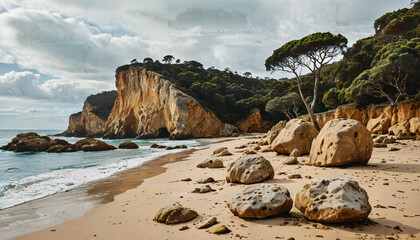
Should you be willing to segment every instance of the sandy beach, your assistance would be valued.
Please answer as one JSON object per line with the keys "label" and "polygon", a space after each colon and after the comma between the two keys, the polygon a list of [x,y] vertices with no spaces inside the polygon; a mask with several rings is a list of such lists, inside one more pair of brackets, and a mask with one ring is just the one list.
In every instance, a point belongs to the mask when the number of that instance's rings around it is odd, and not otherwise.
{"label": "sandy beach", "polygon": [[[367,191],[372,209],[367,222],[335,225],[331,224],[316,225],[305,219],[294,206],[290,214],[261,220],[247,220],[234,216],[225,203],[231,195],[247,185],[226,183],[226,168],[212,169],[195,167],[203,160],[209,158],[215,149],[222,146],[227,147],[233,156],[218,157],[227,165],[241,156],[244,149],[235,149],[235,147],[259,140],[248,137],[240,137],[212,144],[206,149],[191,152],[181,161],[171,162],[171,158],[159,167],[154,174],[139,176],[145,180],[141,185],[115,196],[113,201],[101,206],[82,216],[52,227],[15,238],[16,239],[162,239],[288,239],[292,237],[296,239],[420,239],[420,233],[420,145],[420,141],[403,140],[384,148],[375,148],[371,158],[367,166],[353,166],[344,168],[323,168],[304,165],[309,156],[299,157],[299,165],[283,165],[282,161],[288,156],[279,156],[274,152],[261,152],[268,146],[263,146],[258,153],[270,161],[276,172],[274,179],[264,182],[281,184],[289,190],[293,199],[302,186],[318,178],[350,178],[357,181]],[[152,220],[160,208],[177,202],[198,212],[199,216],[192,221],[173,225],[165,225]],[[214,215],[220,224],[226,225],[232,232],[224,235],[215,235],[207,233],[205,229],[198,229],[194,226],[202,219]],[[209,184],[217,191],[200,194],[190,192],[200,185],[196,181],[200,178],[208,176],[214,178],[217,182]],[[299,179],[287,179],[290,174],[299,174],[303,177]],[[181,232],[179,228],[186,225],[190,228]],[[389,151],[389,147],[397,147],[399,151]],[[190,182],[180,181],[186,178],[192,178]],[[256,144],[249,144],[248,149],[252,149]]]}

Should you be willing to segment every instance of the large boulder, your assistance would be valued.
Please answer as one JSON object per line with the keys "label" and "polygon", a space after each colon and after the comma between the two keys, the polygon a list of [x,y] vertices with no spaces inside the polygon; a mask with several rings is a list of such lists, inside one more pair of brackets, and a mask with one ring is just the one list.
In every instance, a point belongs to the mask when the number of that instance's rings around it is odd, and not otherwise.
{"label": "large boulder", "polygon": [[410,138],[411,134],[409,129],[410,127],[410,123],[407,119],[406,121],[400,122],[390,127],[389,130],[388,129],[390,135],[396,135],[394,136],[398,139],[405,139]]}
{"label": "large boulder", "polygon": [[77,150],[84,151],[84,152],[95,151],[99,151],[113,150],[117,149],[113,146],[105,143],[105,142],[91,138],[87,138],[78,141],[74,144]]}
{"label": "large boulder", "polygon": [[303,120],[299,119],[291,119],[279,133],[271,145],[272,149],[278,153],[285,154],[290,154],[293,150],[297,148],[302,153],[300,154],[305,154],[309,153],[311,147],[312,141],[318,134],[318,132],[312,124]]}
{"label": "large boulder", "polygon": [[391,121],[389,118],[380,116],[376,118],[374,118],[369,120],[367,124],[367,129],[372,133],[387,133],[389,128],[391,125]]}
{"label": "large boulder", "polygon": [[309,157],[308,165],[323,166],[338,166],[352,164],[357,164],[366,165],[371,156],[373,148],[373,142],[370,133],[363,124],[356,120],[350,119],[333,119],[326,123],[317,137],[313,141]]}
{"label": "large boulder", "polygon": [[287,123],[287,121],[282,120],[284,121],[279,121],[277,124],[272,127],[270,131],[268,131],[266,138],[267,143],[270,145],[278,135],[280,131],[284,128]]}
{"label": "large boulder", "polygon": [[371,207],[368,200],[368,196],[365,190],[355,181],[347,179],[320,179],[304,186],[302,190],[296,194],[295,205],[304,215],[308,219],[312,221],[332,223],[339,223],[361,221],[367,218],[371,211]]}
{"label": "large boulder", "polygon": [[242,156],[234,162],[230,164],[227,170],[227,174],[226,179],[229,182],[236,182],[248,184],[261,182],[267,179],[273,179],[274,175],[274,170],[270,162],[263,157],[258,155],[246,155]]}
{"label": "large boulder", "polygon": [[198,216],[197,212],[193,210],[188,208],[184,208],[182,205],[178,204],[174,204],[160,209],[156,215],[155,214],[154,220],[160,223],[170,224],[174,224],[184,222],[190,221]]}
{"label": "large boulder", "polygon": [[410,133],[415,135],[419,133],[420,133],[420,118],[418,117],[414,117],[416,118],[411,118],[409,121],[409,129]]}
{"label": "large boulder", "polygon": [[254,184],[256,185],[249,186],[245,188],[233,195],[232,195],[227,204],[233,214],[242,218],[264,218],[280,214],[289,212],[293,205],[293,202],[290,196],[288,189],[282,186],[275,184]]}

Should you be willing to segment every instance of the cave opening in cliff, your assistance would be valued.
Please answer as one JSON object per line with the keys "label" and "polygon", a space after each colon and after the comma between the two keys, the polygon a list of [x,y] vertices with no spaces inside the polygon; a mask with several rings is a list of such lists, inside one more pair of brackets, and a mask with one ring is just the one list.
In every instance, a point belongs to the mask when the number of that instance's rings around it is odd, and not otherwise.
{"label": "cave opening in cliff", "polygon": [[169,138],[170,134],[168,130],[166,128],[163,128],[159,129],[158,139],[159,138]]}

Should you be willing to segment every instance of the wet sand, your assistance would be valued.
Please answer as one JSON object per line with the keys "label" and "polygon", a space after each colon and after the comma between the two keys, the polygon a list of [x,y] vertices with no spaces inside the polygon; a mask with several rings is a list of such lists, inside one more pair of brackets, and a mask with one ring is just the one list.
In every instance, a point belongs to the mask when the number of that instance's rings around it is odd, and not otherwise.
{"label": "wet sand", "polygon": [[[146,179],[141,185],[115,196],[113,201],[99,207],[81,217],[76,218],[55,226],[36,232],[21,236],[15,239],[217,239],[288,239],[292,237],[296,239],[420,239],[420,142],[407,140],[394,144],[389,144],[388,148],[375,148],[372,157],[367,166],[353,166],[344,168],[323,168],[305,165],[308,155],[299,157],[299,165],[282,165],[282,161],[288,156],[278,156],[273,152],[257,152],[271,161],[276,173],[274,179],[265,182],[280,184],[288,188],[293,198],[303,185],[311,182],[311,178],[350,178],[356,180],[367,191],[372,210],[367,221],[349,224],[329,224],[321,229],[304,218],[296,208],[292,209],[290,214],[261,220],[246,220],[234,216],[226,206],[226,201],[230,195],[246,186],[241,184],[230,184],[225,181],[226,169],[202,169],[195,167],[198,163],[209,157],[214,149],[225,145],[234,155],[221,158],[226,166],[242,155],[241,150],[233,148],[254,140],[242,137],[232,141],[212,144],[209,148],[192,152],[184,161],[170,162],[161,167],[167,170],[162,173]],[[177,202],[196,210],[200,216],[190,222],[172,225],[161,224],[153,221],[153,217],[160,208]],[[195,225],[202,219],[210,216],[216,216],[219,222],[232,230],[228,235],[212,235],[201,229],[196,229]],[[203,194],[191,193],[199,184],[195,182],[198,178],[212,176],[217,181],[210,186],[217,191]],[[288,175],[297,173],[301,175],[301,179],[288,179]],[[190,228],[184,231],[178,229],[185,225]],[[389,151],[390,147],[397,147],[399,151]],[[185,178],[192,178],[190,182],[180,181]],[[256,145],[250,145],[247,149],[251,149]]]}

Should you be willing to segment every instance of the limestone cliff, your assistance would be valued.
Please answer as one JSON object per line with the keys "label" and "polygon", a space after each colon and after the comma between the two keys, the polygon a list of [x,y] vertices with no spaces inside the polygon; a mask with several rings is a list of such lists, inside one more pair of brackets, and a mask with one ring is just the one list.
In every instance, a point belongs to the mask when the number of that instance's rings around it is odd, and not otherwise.
{"label": "limestone cliff", "polygon": [[215,137],[223,135],[224,125],[213,113],[205,109],[193,98],[177,89],[174,84],[167,80],[163,79],[160,74],[147,70],[139,66],[132,65],[125,69],[116,70],[116,85],[118,92],[118,97],[108,118],[105,129],[106,133],[104,137],[109,138],[136,137],[141,138],[169,137],[173,139],[182,139],[192,137]]}
{"label": "limestone cliff", "polygon": [[104,134],[106,122],[109,115],[114,104],[114,102],[117,96],[117,91],[106,91],[104,92],[89,96],[84,103],[83,109],[81,112],[73,114],[69,117],[69,124],[68,128],[62,135],[68,136],[83,137],[89,136],[90,137],[102,136]]}
{"label": "limestone cliff", "polygon": [[[401,102],[393,106],[385,104],[370,105],[362,109],[355,108],[352,104],[348,104],[340,106],[335,110],[330,111],[322,113],[316,114],[315,117],[318,122],[320,127],[322,128],[326,122],[332,119],[342,118],[353,119],[357,120],[361,122],[366,126],[370,119],[381,117],[390,119],[392,126],[397,124],[411,119],[415,117],[420,117],[420,100],[409,100],[407,101]],[[308,116],[306,115],[300,118],[302,118],[307,121],[310,121]]]}
{"label": "limestone cliff", "polygon": [[69,117],[69,125],[67,131],[63,134],[66,136],[83,137],[88,136],[93,137],[98,136],[102,136],[104,132],[105,128],[106,121],[105,121],[92,112],[93,109],[89,102],[85,101],[84,106],[82,112],[77,113],[73,114]]}

